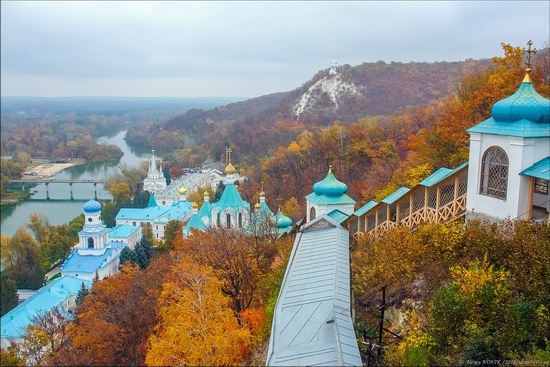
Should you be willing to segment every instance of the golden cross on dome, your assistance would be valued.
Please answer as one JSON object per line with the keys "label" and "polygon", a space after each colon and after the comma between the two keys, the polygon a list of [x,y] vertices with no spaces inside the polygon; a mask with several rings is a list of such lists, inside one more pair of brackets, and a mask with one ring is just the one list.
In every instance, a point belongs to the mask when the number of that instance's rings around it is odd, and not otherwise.
{"label": "golden cross on dome", "polygon": [[531,40],[529,40],[527,44],[528,46],[528,48],[527,51],[524,47],[522,50],[523,53],[527,53],[528,54],[527,59],[527,70],[530,71],[531,65],[531,54],[535,55],[537,52],[536,48],[531,50],[532,43],[533,44]]}
{"label": "golden cross on dome", "polygon": [[228,147],[227,150],[227,158],[229,163],[231,163],[231,155],[232,151],[230,147]]}

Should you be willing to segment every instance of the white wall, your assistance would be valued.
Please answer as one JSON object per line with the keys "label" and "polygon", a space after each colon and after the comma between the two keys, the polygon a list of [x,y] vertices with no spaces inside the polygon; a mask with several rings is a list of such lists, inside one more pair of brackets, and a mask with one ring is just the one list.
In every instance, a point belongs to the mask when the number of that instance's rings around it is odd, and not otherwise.
{"label": "white wall", "polygon": [[[467,211],[498,219],[511,218],[524,218],[528,210],[527,205],[530,192],[530,179],[526,176],[519,175],[520,172],[548,155],[548,138],[526,138],[476,133],[470,133],[470,160],[468,174]],[[486,150],[493,146],[497,146],[504,150],[509,160],[507,191],[506,200],[480,194],[480,173],[483,156]]]}

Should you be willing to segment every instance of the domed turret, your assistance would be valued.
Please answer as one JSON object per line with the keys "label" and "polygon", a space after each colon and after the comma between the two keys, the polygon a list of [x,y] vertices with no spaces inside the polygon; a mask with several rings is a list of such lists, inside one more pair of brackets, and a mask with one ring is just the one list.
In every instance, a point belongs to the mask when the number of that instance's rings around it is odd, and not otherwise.
{"label": "domed turret", "polygon": [[85,213],[92,213],[97,212],[101,210],[101,204],[97,201],[93,199],[90,199],[89,201],[84,204],[83,209]]}
{"label": "domed turret", "polygon": [[539,95],[532,85],[528,71],[522,83],[516,92],[512,95],[495,103],[491,111],[493,119],[499,122],[513,122],[524,119],[537,123],[550,123],[550,100]]}
{"label": "domed turret", "polygon": [[198,209],[198,203],[197,202],[193,202],[192,204],[192,208],[194,209]]}
{"label": "domed turret", "polygon": [[225,169],[225,173],[228,174],[234,174],[236,171],[235,167],[233,166],[231,162],[229,162]]}
{"label": "domed turret", "polygon": [[276,215],[276,224],[277,228],[282,229],[286,228],[292,225],[292,221],[288,216],[284,215],[280,209],[279,207],[279,210]]}
{"label": "domed turret", "polygon": [[313,185],[313,189],[314,193],[320,196],[324,195],[331,197],[339,197],[347,193],[348,189],[347,185],[337,180],[332,173],[332,166],[329,166],[329,170],[327,175],[322,181],[318,182]]}

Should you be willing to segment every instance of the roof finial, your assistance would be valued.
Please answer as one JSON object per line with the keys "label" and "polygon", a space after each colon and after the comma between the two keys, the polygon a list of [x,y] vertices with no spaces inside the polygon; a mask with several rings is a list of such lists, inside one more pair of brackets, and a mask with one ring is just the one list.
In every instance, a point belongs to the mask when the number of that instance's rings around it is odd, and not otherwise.
{"label": "roof finial", "polygon": [[534,47],[531,51],[532,42],[530,39],[527,44],[528,46],[528,47],[527,51],[524,47],[522,50],[523,53],[527,53],[527,72],[528,74],[531,70],[531,54],[535,55],[537,52],[537,51]]}
{"label": "roof finial", "polygon": [[329,165],[329,168],[328,173],[331,174],[332,172],[332,165]]}
{"label": "roof finial", "polygon": [[527,63],[526,74],[523,81],[525,83],[531,83],[531,79],[529,74],[531,70],[531,56],[537,53],[537,49],[531,49],[532,44],[533,44],[531,40],[529,40],[527,44],[528,45],[528,49],[523,48],[522,51],[523,53],[527,53]]}

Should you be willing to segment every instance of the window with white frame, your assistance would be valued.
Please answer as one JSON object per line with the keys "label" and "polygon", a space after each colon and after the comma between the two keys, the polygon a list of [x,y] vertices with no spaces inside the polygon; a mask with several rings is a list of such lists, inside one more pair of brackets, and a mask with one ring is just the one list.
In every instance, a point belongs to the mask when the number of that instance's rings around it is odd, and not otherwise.
{"label": "window with white frame", "polygon": [[508,159],[506,153],[501,148],[495,147],[490,147],[485,153],[482,160],[480,193],[489,196],[501,199],[506,199],[507,192],[508,166]]}

